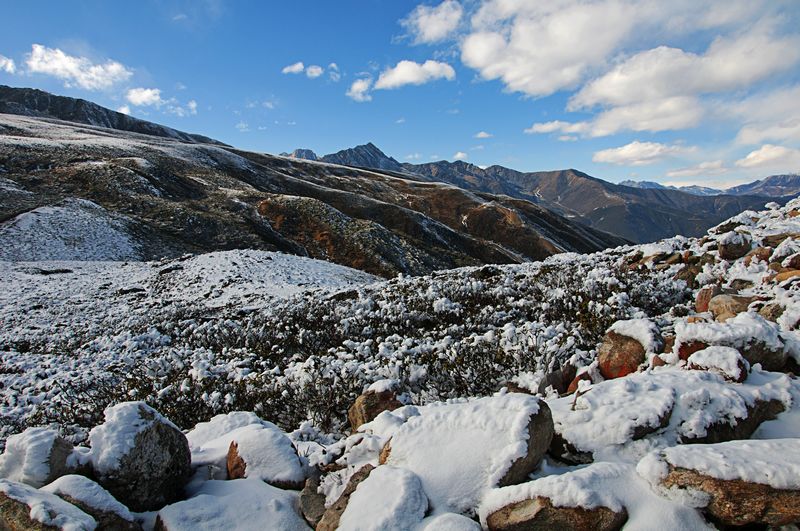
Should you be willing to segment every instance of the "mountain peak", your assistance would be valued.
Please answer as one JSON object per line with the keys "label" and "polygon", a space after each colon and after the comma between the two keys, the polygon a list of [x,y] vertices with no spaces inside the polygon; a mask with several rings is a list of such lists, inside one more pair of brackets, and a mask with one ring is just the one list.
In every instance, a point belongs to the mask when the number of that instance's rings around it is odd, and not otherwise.
{"label": "mountain peak", "polygon": [[331,154],[323,156],[320,160],[331,163],[366,168],[378,169],[394,171],[404,171],[403,166],[395,159],[387,155],[374,144],[371,142]]}

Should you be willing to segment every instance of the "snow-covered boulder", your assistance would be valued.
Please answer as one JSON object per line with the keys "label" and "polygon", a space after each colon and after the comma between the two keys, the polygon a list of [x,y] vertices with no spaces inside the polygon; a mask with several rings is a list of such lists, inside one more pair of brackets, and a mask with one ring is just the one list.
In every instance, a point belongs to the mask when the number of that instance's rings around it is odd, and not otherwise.
{"label": "snow-covered boulder", "polygon": [[304,518],[312,527],[316,527],[324,515],[326,508],[325,506],[326,496],[319,491],[320,483],[318,474],[308,478],[304,486],[299,495],[300,510]]}
{"label": "snow-covered boulder", "polygon": [[752,366],[759,362],[765,370],[779,370],[783,368],[787,359],[784,342],[781,338],[780,331],[777,325],[766,320],[758,314],[748,312],[739,314],[723,323],[695,323],[679,322],[675,325],[676,341],[674,350],[681,359],[687,359],[692,353],[714,345],[736,348]]}
{"label": "snow-covered boulder", "polygon": [[298,510],[297,493],[276,488],[257,479],[240,479],[231,481],[215,480],[205,482],[191,498],[165,507],[158,512],[155,528],[164,531],[214,531],[222,529],[249,531],[261,531],[265,529],[272,529],[284,531],[296,531],[309,529]]}
{"label": "snow-covered boulder", "polygon": [[723,524],[736,526],[755,524],[779,526],[800,522],[800,439],[737,441],[708,445],[677,446],[650,453],[637,466],[638,472],[665,496],[702,508]]}
{"label": "snow-covered boulder", "polygon": [[736,260],[746,255],[751,250],[751,239],[749,235],[738,232],[731,231],[724,234],[717,238],[719,257],[725,260]]}
{"label": "snow-covered boulder", "polygon": [[746,360],[742,357],[738,350],[729,347],[717,346],[712,346],[694,353],[690,355],[687,361],[687,368],[691,370],[705,370],[715,372],[719,374],[729,381],[740,383],[746,379],[749,369],[749,365]]}
{"label": "snow-covered boulder", "polygon": [[338,530],[343,531],[371,531],[410,530],[422,521],[428,508],[428,501],[419,479],[412,471],[385,465],[374,469],[365,480],[360,483],[350,497],[346,507],[340,518]]}
{"label": "snow-covered boulder", "polygon": [[393,413],[385,412],[366,427],[388,440],[381,453],[380,462],[407,469],[418,475],[434,510],[474,514],[480,500],[487,489],[521,482],[538,466],[551,441],[552,435],[552,419],[548,406],[536,397],[516,393],[483,398],[436,403],[416,408],[409,406]]}
{"label": "snow-covered boulder", "polygon": [[619,320],[608,330],[598,350],[599,371],[605,379],[619,378],[636,371],[645,360],[645,353],[659,351],[663,341],[657,327],[650,320],[644,319]]}
{"label": "snow-covered boulder", "polygon": [[66,475],[41,488],[41,491],[54,494],[80,509],[95,519],[100,529],[111,529],[119,531],[135,531],[143,529],[135,519],[131,512],[108,492],[95,482],[85,476],[75,475]]}
{"label": "snow-covered boulder", "polygon": [[463,515],[455,513],[443,513],[432,515],[424,519],[415,529],[415,531],[480,531],[481,527],[477,522]]}
{"label": "snow-covered boulder", "polygon": [[366,392],[357,397],[354,403],[348,410],[348,418],[352,432],[357,431],[360,426],[371,421],[379,414],[384,411],[390,411],[404,406],[397,398],[395,391],[396,381],[392,380],[382,380],[371,385]]}
{"label": "snow-covered boulder", "polygon": [[143,402],[124,402],[108,408],[104,412],[105,422],[91,430],[89,437],[91,448],[89,459],[98,482],[116,498],[132,510],[141,511],[158,509],[176,498],[189,478],[191,473],[189,445],[183,433],[172,423]]}
{"label": "snow-covered boulder", "polygon": [[710,284],[698,290],[695,299],[695,311],[698,313],[703,313],[708,311],[710,302],[713,298],[721,293],[721,288],[719,284]]}
{"label": "snow-covered boulder", "polygon": [[226,457],[228,479],[249,478],[259,479],[280,488],[301,489],[306,477],[305,470],[290,439],[276,426],[269,423],[263,424],[251,424],[235,430],[214,441],[209,442],[204,448],[212,449],[224,447],[224,443],[228,442],[228,450]]}
{"label": "snow-covered boulder", "polygon": [[58,530],[69,531],[94,531],[98,526],[97,522],[89,515],[54,494],[36,489],[28,485],[10,481],[0,478],[0,529],[17,530],[44,531]]}
{"label": "snow-covered boulder", "polygon": [[328,506],[316,527],[316,531],[335,531],[339,528],[340,520],[348,505],[350,498],[357,489],[360,484],[368,478],[375,468],[372,464],[366,464],[354,472],[349,478],[346,485],[337,498]]}
{"label": "snow-covered boulder", "polygon": [[19,482],[38,488],[73,470],[76,463],[70,458],[73,451],[73,445],[58,435],[57,431],[48,428],[34,427],[8,438],[4,452],[0,457],[0,477]]}
{"label": "snow-covered boulder", "polygon": [[479,511],[481,522],[490,530],[515,530],[532,529],[555,530],[617,530],[623,525],[627,531],[649,531],[653,529],[676,529],[697,530],[710,528],[696,510],[660,496],[651,490],[648,483],[637,474],[634,465],[621,463],[601,462],[578,468],[550,470],[551,474],[523,484],[493,490],[484,498]]}
{"label": "snow-covered boulder", "polygon": [[576,398],[568,397],[549,401],[556,433],[549,453],[556,458],[571,463],[584,463],[602,460],[635,462],[652,449],[672,446],[679,443],[709,443],[749,437],[764,420],[773,418],[791,402],[791,391],[797,384],[787,375],[755,370],[744,384],[729,383],[720,375],[705,371],[688,371],[675,367],[661,367],[650,371],[596,384]]}
{"label": "snow-covered boulder", "polygon": [[708,309],[714,317],[717,322],[725,322],[739,314],[747,311],[749,306],[755,299],[755,297],[751,297],[728,294],[719,294],[710,299],[708,305]]}

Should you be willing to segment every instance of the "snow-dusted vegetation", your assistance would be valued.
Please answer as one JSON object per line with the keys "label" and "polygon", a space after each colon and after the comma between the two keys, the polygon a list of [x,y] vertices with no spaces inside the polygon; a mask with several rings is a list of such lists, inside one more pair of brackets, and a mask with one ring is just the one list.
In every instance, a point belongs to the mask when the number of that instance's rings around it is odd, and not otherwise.
{"label": "snow-dusted vegetation", "polygon": [[[703,239],[674,238],[650,245],[622,247],[590,255],[562,254],[537,263],[465,268],[385,281],[348,268],[275,253],[232,251],[153,262],[0,262],[0,409],[5,452],[0,458],[0,502],[30,508],[31,519],[52,523],[64,497],[100,521],[92,500],[132,526],[129,512],[146,528],[187,529],[199,524],[249,528],[269,519],[287,528],[348,529],[493,529],[561,525],[577,529],[652,529],[653,518],[669,529],[711,528],[715,525],[786,525],[800,520],[800,490],[793,461],[800,448],[800,382],[794,375],[800,361],[800,242],[800,199],[782,208],[771,203],[764,212],[747,212],[713,229]],[[82,512],[67,508],[59,518],[76,529],[91,528]],[[159,444],[169,444],[172,462],[147,468]],[[74,479],[34,489],[74,474],[96,478],[100,486]],[[154,473],[144,495],[137,480]]]}

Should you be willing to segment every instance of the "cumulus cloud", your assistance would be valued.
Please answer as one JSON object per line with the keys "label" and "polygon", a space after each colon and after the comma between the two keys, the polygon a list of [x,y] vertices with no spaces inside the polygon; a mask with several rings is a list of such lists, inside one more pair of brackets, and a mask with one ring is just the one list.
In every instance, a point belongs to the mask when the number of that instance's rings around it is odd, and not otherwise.
{"label": "cumulus cloud", "polygon": [[757,150],[753,151],[742,159],[736,161],[736,166],[743,168],[779,168],[786,171],[797,171],[800,167],[800,150],[788,148],[783,146],[766,144]]}
{"label": "cumulus cloud", "polygon": [[117,107],[117,112],[127,115],[131,115],[131,110],[129,106],[127,105],[123,105],[118,108]]}
{"label": "cumulus cloud", "polygon": [[191,100],[187,103],[187,107],[188,109],[190,114],[195,115],[197,114],[197,103],[195,100]]}
{"label": "cumulus cloud", "polygon": [[385,69],[380,75],[374,86],[375,90],[388,89],[395,89],[409,84],[418,85],[424,84],[434,80],[441,79],[451,80],[455,78],[455,70],[449,65],[442,62],[431,60],[427,60],[422,64],[407,60],[401,60],[396,66]]}
{"label": "cumulus cloud", "polygon": [[463,8],[457,0],[446,0],[435,7],[423,5],[417,6],[401,23],[412,37],[415,44],[427,44],[439,42],[446,39],[457,29],[463,14]]}
{"label": "cumulus cloud", "polygon": [[300,61],[293,64],[284,67],[281,71],[284,74],[298,74],[304,72],[305,66],[303,62]]}
{"label": "cumulus cloud", "polygon": [[338,82],[341,78],[341,74],[337,63],[331,63],[328,65],[329,79],[334,82]]}
{"label": "cumulus cloud", "polygon": [[4,56],[0,54],[0,70],[9,74],[14,74],[16,71],[16,65],[13,59]]}
{"label": "cumulus cloud", "polygon": [[595,162],[606,163],[625,166],[642,166],[656,163],[670,156],[685,154],[694,151],[694,148],[689,148],[677,145],[669,145],[653,142],[644,142],[634,141],[626,145],[616,148],[612,148],[595,152],[592,159]]}
{"label": "cumulus cloud", "polygon": [[729,171],[722,160],[717,160],[713,161],[707,161],[693,166],[676,169],[667,172],[665,176],[672,178],[676,178],[691,177],[701,175],[717,175],[725,173]]}
{"label": "cumulus cloud", "polygon": [[493,135],[485,131],[480,131],[474,135],[474,138],[483,139],[491,138]]}
{"label": "cumulus cloud", "polygon": [[525,134],[546,134],[558,132],[563,133],[581,133],[586,132],[589,128],[589,124],[586,122],[577,122],[573,123],[559,120],[549,122],[535,123],[530,127],[523,130]]}
{"label": "cumulus cloud", "polygon": [[372,85],[372,78],[362,78],[354,81],[346,93],[346,95],[355,101],[360,102],[364,102],[371,101],[372,98],[369,92]]}
{"label": "cumulus cloud", "polygon": [[310,78],[316,78],[320,76],[324,73],[324,69],[318,65],[309,65],[305,70],[306,76]]}
{"label": "cumulus cloud", "polygon": [[800,84],[755,95],[731,105],[723,105],[719,112],[726,115],[733,114],[744,122],[736,137],[736,142],[740,144],[756,145],[766,141],[800,141]]}
{"label": "cumulus cloud", "polygon": [[457,151],[453,156],[454,161],[455,160],[465,160],[468,158],[468,154],[462,151]]}
{"label": "cumulus cloud", "polygon": [[158,106],[165,102],[161,99],[161,93],[160,89],[154,88],[134,88],[127,91],[126,96],[127,101],[136,106]]}
{"label": "cumulus cloud", "polygon": [[70,56],[58,48],[48,48],[39,44],[33,44],[31,53],[26,56],[26,64],[28,72],[49,75],[53,76],[63,81],[66,87],[77,87],[88,90],[100,90],[107,89],[120,82],[127,81],[132,75],[132,71],[119,62],[108,60],[101,64],[97,64],[85,57]]}

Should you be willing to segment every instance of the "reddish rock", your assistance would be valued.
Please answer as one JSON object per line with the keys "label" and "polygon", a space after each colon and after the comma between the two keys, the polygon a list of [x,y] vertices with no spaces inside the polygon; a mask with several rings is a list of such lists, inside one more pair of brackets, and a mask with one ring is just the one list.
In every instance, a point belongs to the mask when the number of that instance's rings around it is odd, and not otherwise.
{"label": "reddish rock", "polygon": [[560,394],[569,393],[568,389],[575,377],[577,371],[576,367],[569,363],[565,363],[562,367],[547,374],[540,383],[538,389],[539,394],[544,395],[546,394],[548,388],[551,387]]}
{"label": "reddish rock", "polygon": [[645,350],[641,343],[635,339],[619,334],[610,330],[605,336],[603,342],[598,350],[599,369],[602,376],[607,379],[622,377],[637,371],[639,366],[645,361]]}
{"label": "reddish rock", "polygon": [[674,347],[676,339],[674,335],[665,335],[664,338],[664,342],[662,350],[662,353],[671,353]]}
{"label": "reddish rock", "polygon": [[[666,361],[664,361],[661,357],[656,355],[652,358],[651,363],[651,367],[654,367],[653,368],[667,365]],[[673,340],[674,342],[674,337]]]}
{"label": "reddish rock", "polygon": [[510,504],[490,514],[487,518],[487,526],[490,531],[519,531],[538,530],[561,531],[615,531],[621,529],[629,517],[624,509],[618,513],[607,507],[599,506],[590,509],[579,507],[564,507],[554,506],[549,498],[537,496],[537,497]]}
{"label": "reddish rock", "polygon": [[768,261],[773,251],[770,247],[756,247],[749,252],[744,258],[745,265],[749,266],[754,259],[757,259],[764,262]]}
{"label": "reddish rock", "polygon": [[391,391],[382,391],[380,392],[368,391],[358,397],[348,411],[348,419],[350,423],[353,433],[363,424],[370,422],[379,414],[384,411],[390,411],[403,406],[403,404],[397,400],[395,393]]}
{"label": "reddish rock", "polygon": [[795,270],[800,269],[800,253],[795,253],[788,258],[782,262],[782,265],[788,269],[791,269]]}
{"label": "reddish rock", "polygon": [[696,312],[701,313],[707,312],[710,300],[721,293],[721,287],[717,284],[713,285],[709,285],[702,288],[697,292],[695,307]]}
{"label": "reddish rock", "polygon": [[782,305],[776,302],[765,304],[761,309],[760,308],[758,313],[763,317],[768,320],[773,322],[777,322],[777,320],[785,311]]}
{"label": "reddish rock", "polygon": [[579,385],[581,381],[587,381],[591,382],[591,377],[588,371],[576,376],[569,385],[566,391],[567,394],[571,394],[577,391]]}
{"label": "reddish rock", "polygon": [[800,270],[788,270],[781,272],[776,275],[773,280],[778,283],[780,283],[790,279],[793,279],[800,276]]}
{"label": "reddish rock", "polygon": [[744,257],[751,249],[751,240],[749,236],[744,234],[739,234],[739,236],[732,236],[726,239],[724,236],[718,246],[718,252],[721,259],[728,260],[735,260]]}
{"label": "reddish rock", "polygon": [[800,490],[777,489],[767,485],[745,481],[740,479],[726,480],[717,479],[694,470],[673,467],[669,465],[671,470],[661,484],[667,488],[690,489],[708,494],[709,501],[705,509],[713,518],[725,525],[736,526],[755,524],[774,526],[784,526],[800,521]]}
{"label": "reddish rock", "polygon": [[679,359],[683,360],[687,360],[692,353],[702,350],[708,347],[708,345],[702,342],[698,341],[690,341],[692,342],[681,343],[678,348],[678,353]]}
{"label": "reddish rock", "polygon": [[724,322],[740,313],[747,311],[748,307],[756,298],[726,294],[720,294],[711,298],[708,304],[708,310],[713,314],[715,319],[719,322]]}

